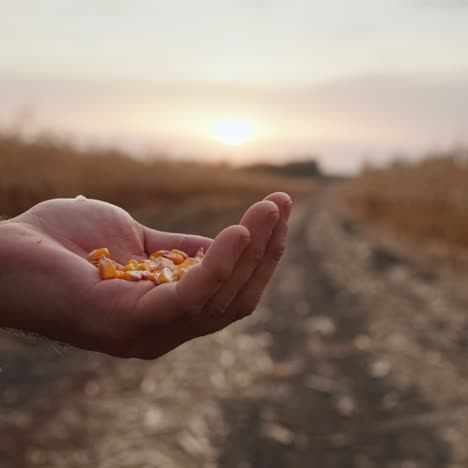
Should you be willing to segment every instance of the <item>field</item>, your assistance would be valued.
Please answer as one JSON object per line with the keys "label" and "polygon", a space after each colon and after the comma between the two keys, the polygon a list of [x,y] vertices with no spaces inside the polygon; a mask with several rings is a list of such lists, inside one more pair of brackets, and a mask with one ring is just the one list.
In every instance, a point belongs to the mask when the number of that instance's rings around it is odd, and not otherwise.
{"label": "field", "polygon": [[297,181],[283,176],[232,168],[226,165],[199,164],[192,162],[172,162],[156,157],[139,160],[115,150],[91,149],[81,150],[57,139],[43,138],[29,142],[15,135],[0,134],[0,216],[13,217],[41,201],[58,197],[74,197],[82,193],[87,197],[108,201],[131,211],[133,215],[145,221],[154,219],[160,213],[165,213],[161,223],[167,222],[167,217],[184,216],[202,206],[203,210],[239,205],[243,207],[273,191],[288,191],[294,196],[300,197],[311,190],[314,184],[310,181]]}
{"label": "field", "polygon": [[415,163],[401,162],[382,169],[368,169],[342,187],[341,193],[346,201],[346,205],[356,219],[389,229],[399,236],[408,240],[438,245],[440,252],[468,248],[468,218],[466,210],[468,203],[468,149],[428,155],[424,160]]}
{"label": "field", "polygon": [[462,211],[467,195],[468,171],[461,157],[433,158],[417,165],[401,164],[385,170],[369,170],[352,180],[330,184],[269,174],[256,167],[252,172],[222,166],[135,160],[112,151],[80,151],[66,144],[48,141],[25,142],[16,136],[3,136],[0,140],[0,212],[11,217],[43,199],[80,194],[105,199],[128,209],[135,217],[157,228],[214,235],[224,226],[237,221],[248,204],[271,191],[286,190],[295,198],[286,253],[256,313],[216,334],[192,341],[155,361],[124,360],[71,348],[66,349],[31,336],[0,335],[0,454],[3,468],[188,468],[308,468],[312,461],[319,468],[451,468],[468,466],[468,374],[466,363],[468,352],[468,293],[465,287],[465,272],[441,276],[438,262],[426,269],[369,234],[365,226],[378,226],[380,232],[397,232],[400,242],[430,240],[458,249],[465,247],[466,222]]}

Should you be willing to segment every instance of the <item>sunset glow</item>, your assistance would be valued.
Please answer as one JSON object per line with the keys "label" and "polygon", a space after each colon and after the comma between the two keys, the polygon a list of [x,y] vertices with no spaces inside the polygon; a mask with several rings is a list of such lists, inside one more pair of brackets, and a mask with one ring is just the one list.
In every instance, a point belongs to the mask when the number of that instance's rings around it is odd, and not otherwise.
{"label": "sunset glow", "polygon": [[231,145],[235,146],[243,144],[247,142],[251,136],[252,132],[252,126],[249,122],[240,120],[221,120],[212,125],[212,134],[218,141],[226,145]]}
{"label": "sunset glow", "polygon": [[111,2],[69,2],[44,0],[37,2],[3,2],[0,26],[4,40],[0,41],[0,132],[4,129],[25,130],[30,134],[52,133],[87,144],[107,144],[137,153],[167,154],[171,157],[203,159],[230,158],[237,161],[285,160],[302,155],[315,155],[326,170],[344,172],[357,171],[363,162],[383,163],[399,153],[412,158],[437,146],[468,145],[468,106],[464,105],[468,91],[468,13],[468,0],[422,0],[383,2],[360,0],[354,2],[299,0],[224,2],[217,0],[154,2],[133,2],[118,0]]}

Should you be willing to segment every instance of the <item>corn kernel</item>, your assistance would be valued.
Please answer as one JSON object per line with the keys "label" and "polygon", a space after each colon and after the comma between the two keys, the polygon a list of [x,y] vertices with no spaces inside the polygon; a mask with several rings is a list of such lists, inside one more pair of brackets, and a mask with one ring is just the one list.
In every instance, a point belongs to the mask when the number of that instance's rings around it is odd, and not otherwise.
{"label": "corn kernel", "polygon": [[184,262],[178,265],[179,268],[188,268],[196,265],[200,262],[192,258],[187,258]]}
{"label": "corn kernel", "polygon": [[138,281],[142,279],[141,272],[139,271],[126,271],[124,274],[124,279],[132,281]]}
{"label": "corn kernel", "polygon": [[144,271],[139,271],[142,280],[149,280],[152,274],[151,272],[147,270],[142,270]]}
{"label": "corn kernel", "polygon": [[186,253],[176,249],[169,250],[160,250],[152,253],[149,259],[142,259],[138,261],[134,259],[129,260],[125,266],[117,262],[110,258],[110,254],[108,248],[101,248],[92,251],[87,257],[89,261],[95,265],[98,269],[102,279],[121,279],[129,281],[135,281],[146,280],[153,281],[156,285],[169,282],[180,280],[190,268],[200,263],[204,255],[204,250],[200,248],[195,257],[189,257]]}
{"label": "corn kernel", "polygon": [[159,282],[162,283],[172,282],[174,280],[174,276],[172,271],[168,268],[164,268],[160,273],[158,277]]}
{"label": "corn kernel", "polygon": [[180,250],[176,249],[173,249],[169,252],[180,255],[185,259],[187,259],[188,258],[188,254]]}
{"label": "corn kernel", "polygon": [[172,270],[175,268],[175,265],[171,260],[164,257],[156,257],[153,262],[156,268],[157,269],[161,270],[164,268],[168,268]]}
{"label": "corn kernel", "polygon": [[168,252],[164,257],[170,260],[176,265],[177,265],[183,262],[184,261],[184,257],[181,255],[177,253],[172,252]]}
{"label": "corn kernel", "polygon": [[153,252],[149,257],[150,259],[154,259],[160,257],[165,256],[169,253],[171,253],[167,250],[160,250]]}
{"label": "corn kernel", "polygon": [[104,256],[105,257],[110,258],[110,254],[108,249],[106,248],[100,248],[92,251],[88,254],[87,259],[91,261],[92,262],[97,262],[100,258]]}
{"label": "corn kernel", "polygon": [[187,273],[187,269],[183,268],[179,268],[176,273],[176,279],[178,280],[182,279],[183,276]]}
{"label": "corn kernel", "polygon": [[194,258],[200,260],[204,257],[204,249],[202,246],[197,252]]}
{"label": "corn kernel", "polygon": [[114,266],[111,260],[105,257],[101,257],[99,260],[98,266],[100,273],[102,279],[108,279],[119,278],[119,274],[115,267]]}
{"label": "corn kernel", "polygon": [[157,286],[158,285],[160,284],[158,276],[159,276],[159,273],[157,272],[153,272],[155,273],[150,273],[149,280],[154,282]]}

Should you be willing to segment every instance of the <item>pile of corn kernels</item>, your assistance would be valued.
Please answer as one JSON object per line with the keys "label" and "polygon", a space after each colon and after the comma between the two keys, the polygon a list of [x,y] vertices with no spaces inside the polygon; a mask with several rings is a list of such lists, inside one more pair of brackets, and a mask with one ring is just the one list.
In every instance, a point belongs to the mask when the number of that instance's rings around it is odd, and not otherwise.
{"label": "pile of corn kernels", "polygon": [[168,250],[160,250],[151,254],[148,259],[137,260],[133,259],[129,260],[125,266],[110,258],[110,251],[106,248],[99,248],[89,253],[87,259],[97,267],[102,279],[119,279],[133,281],[147,280],[152,281],[157,285],[180,280],[190,268],[200,263],[204,256],[204,251],[201,247],[194,257],[189,257],[185,252],[176,249]]}

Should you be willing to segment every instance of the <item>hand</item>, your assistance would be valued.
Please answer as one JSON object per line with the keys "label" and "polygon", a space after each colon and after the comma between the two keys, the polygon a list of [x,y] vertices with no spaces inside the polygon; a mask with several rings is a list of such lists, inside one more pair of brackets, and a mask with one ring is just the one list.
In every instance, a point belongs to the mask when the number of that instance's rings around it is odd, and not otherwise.
{"label": "hand", "polygon": [[[39,204],[16,218],[0,223],[0,296],[2,300],[0,326],[31,331],[83,348],[102,352],[121,357],[155,358],[191,339],[214,332],[253,312],[284,250],[291,200],[287,194],[275,193],[250,207],[239,224],[226,228],[213,240],[204,237],[162,232],[141,225],[122,209],[102,201],[83,199],[54,199]],[[156,286],[148,281],[101,280],[96,268],[85,259],[90,250],[108,246],[113,259],[125,264],[130,258],[145,258],[155,250],[178,248],[193,256],[200,247],[205,247],[206,255],[201,264],[193,268],[178,282]]]}

